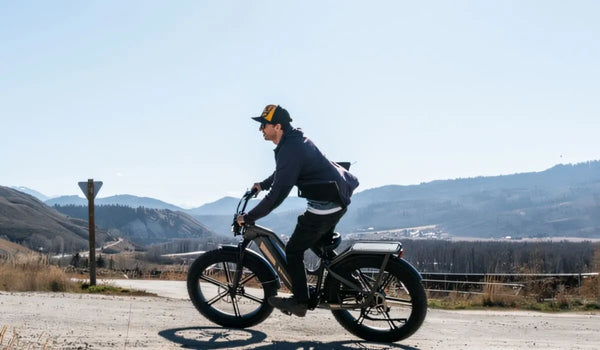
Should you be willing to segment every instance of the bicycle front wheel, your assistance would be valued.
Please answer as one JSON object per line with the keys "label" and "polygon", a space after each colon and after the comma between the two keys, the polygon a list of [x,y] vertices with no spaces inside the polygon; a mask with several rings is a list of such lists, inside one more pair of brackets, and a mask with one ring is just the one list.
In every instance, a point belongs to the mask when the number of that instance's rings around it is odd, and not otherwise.
{"label": "bicycle front wheel", "polygon": [[[398,341],[408,337],[418,330],[425,318],[427,311],[427,300],[425,291],[418,277],[403,264],[399,259],[393,258],[389,260],[386,267],[381,271],[383,256],[370,256],[363,255],[350,257],[333,270],[337,273],[361,287],[361,291],[354,290],[330,276],[328,283],[328,293],[333,315],[342,326],[354,335],[369,341],[392,342]],[[371,298],[371,291],[375,289],[375,295]]]}
{"label": "bicycle front wheel", "polygon": [[267,299],[277,293],[276,277],[269,270],[265,263],[247,251],[242,262],[242,274],[237,287],[234,291],[232,285],[239,256],[239,251],[219,249],[202,254],[190,267],[187,280],[188,293],[193,303],[200,313],[213,322],[225,327],[242,328],[250,327],[261,322],[271,314],[273,307],[268,304]]}

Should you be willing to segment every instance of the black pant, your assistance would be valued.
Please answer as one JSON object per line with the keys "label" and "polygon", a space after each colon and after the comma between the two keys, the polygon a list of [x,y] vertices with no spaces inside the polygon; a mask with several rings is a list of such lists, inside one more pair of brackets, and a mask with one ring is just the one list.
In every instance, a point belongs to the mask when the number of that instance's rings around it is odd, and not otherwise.
{"label": "black pant", "polygon": [[295,229],[289,241],[286,246],[287,266],[290,274],[292,286],[292,292],[297,301],[301,303],[307,303],[309,299],[307,284],[307,280],[304,263],[304,252],[311,247],[322,237],[326,234],[332,233],[339,221],[345,213],[347,209],[345,208],[332,214],[322,215],[318,215],[307,211],[298,217],[298,221]]}

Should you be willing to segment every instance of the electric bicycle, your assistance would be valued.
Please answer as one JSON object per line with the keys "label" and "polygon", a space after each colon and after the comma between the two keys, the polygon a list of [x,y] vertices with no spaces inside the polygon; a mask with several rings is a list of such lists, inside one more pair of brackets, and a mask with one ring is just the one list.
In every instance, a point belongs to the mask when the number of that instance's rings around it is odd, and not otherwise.
{"label": "electric bicycle", "polygon": [[[317,308],[329,309],[340,324],[351,333],[367,341],[394,342],[407,338],[419,329],[425,319],[427,311],[427,297],[418,271],[402,257],[402,243],[393,241],[359,241],[340,252],[336,251],[342,240],[338,232],[323,238],[311,249],[319,260],[318,266],[307,271],[313,282],[308,285],[310,291],[309,310]],[[249,190],[243,196],[238,204],[232,227],[233,234],[242,238],[238,245],[225,245],[203,254],[192,263],[188,272],[187,287],[190,299],[201,314],[211,321],[224,327],[243,328],[254,326],[265,320],[274,309],[268,302],[268,298],[276,295],[284,287],[291,291],[291,279],[287,269],[284,242],[272,231],[259,225],[251,224],[238,225],[235,219],[238,214],[243,214],[250,199],[257,193]],[[261,254],[250,248],[254,243]]]}

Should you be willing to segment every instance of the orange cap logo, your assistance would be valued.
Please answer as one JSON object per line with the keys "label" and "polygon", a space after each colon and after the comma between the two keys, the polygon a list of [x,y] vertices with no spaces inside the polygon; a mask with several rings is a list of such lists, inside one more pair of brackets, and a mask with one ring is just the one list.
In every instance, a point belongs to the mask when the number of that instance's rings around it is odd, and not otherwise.
{"label": "orange cap logo", "polygon": [[271,122],[275,111],[277,107],[277,105],[267,105],[261,115],[261,117],[270,122]]}

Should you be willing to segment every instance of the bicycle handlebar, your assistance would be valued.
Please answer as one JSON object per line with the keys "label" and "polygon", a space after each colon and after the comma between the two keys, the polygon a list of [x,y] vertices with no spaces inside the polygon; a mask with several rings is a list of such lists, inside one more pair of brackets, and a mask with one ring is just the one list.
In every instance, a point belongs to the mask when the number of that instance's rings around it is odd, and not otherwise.
{"label": "bicycle handlebar", "polygon": [[[251,198],[256,197],[259,191],[255,187],[250,190],[246,191],[240,200],[237,207],[236,212],[234,215],[232,226],[232,230],[235,236],[242,234],[242,226],[237,223],[237,215],[244,215],[246,207]],[[240,206],[243,203],[241,210],[240,211]]]}

